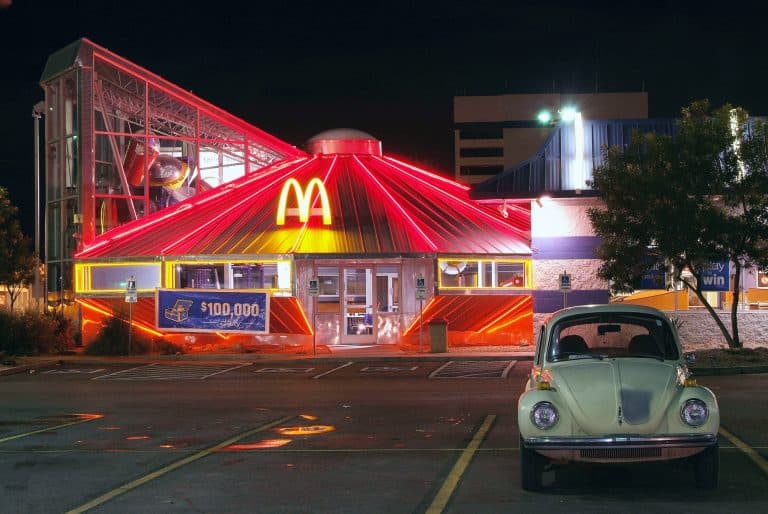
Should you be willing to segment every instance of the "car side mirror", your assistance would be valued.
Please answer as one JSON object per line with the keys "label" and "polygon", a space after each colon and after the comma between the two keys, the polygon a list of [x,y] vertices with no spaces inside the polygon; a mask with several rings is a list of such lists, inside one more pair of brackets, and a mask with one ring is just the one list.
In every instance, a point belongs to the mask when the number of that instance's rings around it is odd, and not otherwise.
{"label": "car side mirror", "polygon": [[688,352],[684,353],[684,359],[687,364],[692,364],[696,362],[696,357],[695,352]]}

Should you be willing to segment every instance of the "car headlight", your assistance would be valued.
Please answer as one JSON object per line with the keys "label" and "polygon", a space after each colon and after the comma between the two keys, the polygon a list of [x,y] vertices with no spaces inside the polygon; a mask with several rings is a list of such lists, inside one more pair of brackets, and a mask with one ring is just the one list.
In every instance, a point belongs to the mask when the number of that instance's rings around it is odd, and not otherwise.
{"label": "car headlight", "polygon": [[704,402],[698,399],[688,399],[683,405],[681,409],[681,419],[688,425],[694,427],[698,427],[704,424],[708,420],[709,414],[707,406]]}
{"label": "car headlight", "polygon": [[542,401],[535,404],[532,409],[530,417],[533,424],[538,428],[544,430],[550,429],[558,423],[559,415],[557,408],[551,403],[546,401]]}

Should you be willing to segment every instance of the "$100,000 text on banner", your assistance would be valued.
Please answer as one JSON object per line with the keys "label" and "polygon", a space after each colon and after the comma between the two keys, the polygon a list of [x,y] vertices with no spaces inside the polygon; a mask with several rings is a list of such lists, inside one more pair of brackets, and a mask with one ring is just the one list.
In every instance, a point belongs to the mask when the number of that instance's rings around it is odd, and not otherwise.
{"label": "$100,000 text on banner", "polygon": [[162,331],[205,332],[234,332],[264,334],[269,333],[269,291],[256,291],[193,289],[158,289],[156,296],[156,326]]}

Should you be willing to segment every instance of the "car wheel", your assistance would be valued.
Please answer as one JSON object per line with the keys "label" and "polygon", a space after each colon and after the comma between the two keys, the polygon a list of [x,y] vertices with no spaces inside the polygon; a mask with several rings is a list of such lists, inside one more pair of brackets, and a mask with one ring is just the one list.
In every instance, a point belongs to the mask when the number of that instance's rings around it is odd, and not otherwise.
{"label": "car wheel", "polygon": [[547,459],[535,451],[525,447],[521,437],[520,442],[521,486],[523,490],[532,491],[536,491],[542,488],[542,476]]}
{"label": "car wheel", "polygon": [[709,447],[695,456],[694,459],[696,486],[705,489],[713,489],[717,487],[719,478],[719,447],[716,443],[714,446]]}

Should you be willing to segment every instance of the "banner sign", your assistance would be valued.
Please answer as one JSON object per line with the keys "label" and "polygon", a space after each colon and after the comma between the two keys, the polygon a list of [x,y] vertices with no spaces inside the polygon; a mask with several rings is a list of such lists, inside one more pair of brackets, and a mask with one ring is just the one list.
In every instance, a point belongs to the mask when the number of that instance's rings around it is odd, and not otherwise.
{"label": "banner sign", "polygon": [[640,289],[666,289],[666,265],[661,261],[657,261],[650,270],[642,275],[640,285]]}
{"label": "banner sign", "polygon": [[701,289],[704,291],[730,291],[730,269],[728,260],[720,262],[714,262],[702,267],[701,272]]}
{"label": "banner sign", "polygon": [[269,334],[269,291],[257,290],[183,289],[158,289],[156,295],[156,325],[159,330],[170,332],[228,332],[258,334]]}

